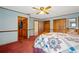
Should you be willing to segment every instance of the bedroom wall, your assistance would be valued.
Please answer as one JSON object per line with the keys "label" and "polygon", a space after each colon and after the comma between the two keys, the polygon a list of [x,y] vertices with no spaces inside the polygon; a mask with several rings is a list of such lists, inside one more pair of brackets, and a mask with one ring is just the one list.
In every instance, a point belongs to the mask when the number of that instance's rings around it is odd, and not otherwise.
{"label": "bedroom wall", "polygon": [[50,18],[50,32],[53,32],[53,18]]}
{"label": "bedroom wall", "polygon": [[29,21],[29,26],[28,30],[29,32],[29,36],[33,36],[34,34],[34,22],[35,18],[31,17],[28,18],[30,18]]}
{"label": "bedroom wall", "polygon": [[[35,21],[39,21],[42,22],[42,20],[37,18],[32,17],[28,17],[30,18],[29,21],[29,30],[28,28],[29,33],[29,37],[32,36],[36,35],[35,34],[35,27],[34,23]],[[41,22],[41,24],[40,27],[42,24]],[[38,25],[39,27],[39,24]],[[38,32],[38,31],[37,30],[37,32]]]}
{"label": "bedroom wall", "polygon": [[78,22],[77,26],[79,30],[79,15],[77,18],[77,24]]}
{"label": "bedroom wall", "polygon": [[17,31],[11,32],[1,32],[1,31],[10,30],[17,30],[18,29],[17,25],[18,21],[17,23],[18,17],[19,16],[23,16],[28,18],[28,15],[23,14],[18,12],[11,11],[3,8],[0,8],[0,46],[1,45],[9,43],[14,42],[18,40],[18,35]]}
{"label": "bedroom wall", "polygon": [[74,13],[70,14],[69,14],[57,16],[55,17],[50,17],[54,19],[58,19],[61,18],[59,19],[64,18],[75,18],[79,16],[79,12]]}
{"label": "bedroom wall", "polygon": [[[52,32],[51,28],[52,30],[53,28],[53,20],[56,19],[67,18],[68,19],[73,18],[77,18],[79,16],[79,12],[75,13],[64,15],[54,17],[50,17],[50,32]],[[78,22],[77,28],[79,29],[79,24]],[[79,20],[79,19],[78,18],[78,20]]]}

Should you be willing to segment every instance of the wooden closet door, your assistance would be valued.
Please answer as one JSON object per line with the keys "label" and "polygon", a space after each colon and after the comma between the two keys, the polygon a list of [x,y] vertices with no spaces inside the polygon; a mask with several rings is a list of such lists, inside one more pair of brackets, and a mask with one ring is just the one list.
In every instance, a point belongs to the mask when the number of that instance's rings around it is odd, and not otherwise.
{"label": "wooden closet door", "polygon": [[[27,28],[28,30],[28,21],[26,17],[23,17],[19,16],[18,19],[18,40],[21,41],[27,39],[28,33],[27,35],[28,31]],[[21,21],[22,23],[22,29],[21,26]]]}
{"label": "wooden closet door", "polygon": [[57,20],[53,20],[53,31],[55,32],[59,32],[58,27],[59,29],[58,24],[59,26],[59,21]]}
{"label": "wooden closet door", "polygon": [[63,32],[64,33],[66,29],[66,19],[60,19],[59,22],[59,32]]}
{"label": "wooden closet door", "polygon": [[50,21],[44,21],[44,32],[48,33],[49,31],[50,33]]}
{"label": "wooden closet door", "polygon": [[39,21],[38,24],[38,33],[39,35],[43,33],[44,31],[44,22],[43,21]]}
{"label": "wooden closet door", "polygon": [[28,30],[27,22],[27,18],[24,17],[23,20],[23,35],[26,39],[27,37],[27,28]]}
{"label": "wooden closet door", "polygon": [[66,19],[55,19],[57,20],[53,20],[53,31],[56,32],[66,32]]}

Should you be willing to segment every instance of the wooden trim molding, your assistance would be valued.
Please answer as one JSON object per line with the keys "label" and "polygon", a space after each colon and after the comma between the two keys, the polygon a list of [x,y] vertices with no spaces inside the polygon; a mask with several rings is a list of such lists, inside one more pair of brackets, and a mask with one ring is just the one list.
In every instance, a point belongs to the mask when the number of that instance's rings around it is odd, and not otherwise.
{"label": "wooden trim molding", "polygon": [[0,30],[0,32],[17,32],[19,30]]}

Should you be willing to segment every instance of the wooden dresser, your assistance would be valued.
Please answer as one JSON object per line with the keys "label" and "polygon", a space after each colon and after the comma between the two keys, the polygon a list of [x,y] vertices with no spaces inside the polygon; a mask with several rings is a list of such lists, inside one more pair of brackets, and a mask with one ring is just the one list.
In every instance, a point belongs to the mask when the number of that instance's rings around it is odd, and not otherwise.
{"label": "wooden dresser", "polygon": [[76,31],[79,35],[79,29],[76,29]]}

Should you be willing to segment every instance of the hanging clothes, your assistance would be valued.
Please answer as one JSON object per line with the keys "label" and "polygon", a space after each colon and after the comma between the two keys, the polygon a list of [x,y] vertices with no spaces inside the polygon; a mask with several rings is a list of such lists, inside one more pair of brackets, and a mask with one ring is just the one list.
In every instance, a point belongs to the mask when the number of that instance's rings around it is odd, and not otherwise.
{"label": "hanging clothes", "polygon": [[20,24],[19,28],[20,27],[21,30],[23,27],[23,23],[21,19]]}

